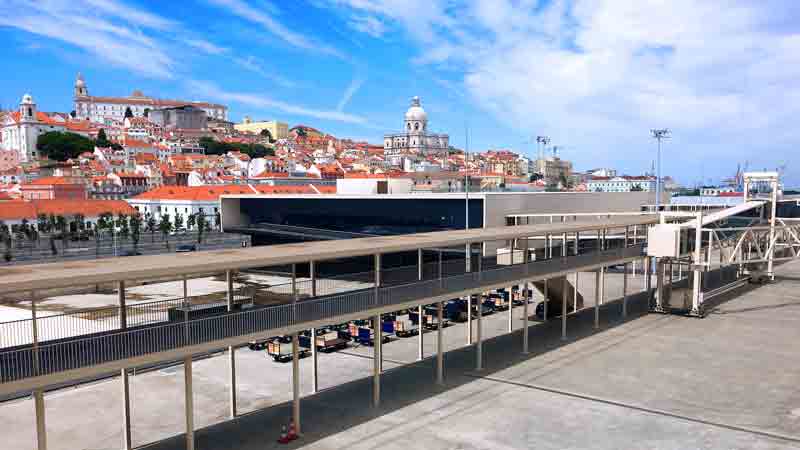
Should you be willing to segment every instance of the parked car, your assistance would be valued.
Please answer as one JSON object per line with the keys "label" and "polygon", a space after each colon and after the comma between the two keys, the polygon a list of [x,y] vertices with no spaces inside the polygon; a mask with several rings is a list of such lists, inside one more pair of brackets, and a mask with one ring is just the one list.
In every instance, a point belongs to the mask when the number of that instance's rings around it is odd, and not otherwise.
{"label": "parked car", "polygon": [[138,251],[128,250],[129,251],[124,251],[120,256],[126,257],[131,256],[138,256],[142,255],[142,253]]}
{"label": "parked car", "polygon": [[197,251],[197,246],[194,244],[181,244],[176,247],[176,252],[192,252]]}

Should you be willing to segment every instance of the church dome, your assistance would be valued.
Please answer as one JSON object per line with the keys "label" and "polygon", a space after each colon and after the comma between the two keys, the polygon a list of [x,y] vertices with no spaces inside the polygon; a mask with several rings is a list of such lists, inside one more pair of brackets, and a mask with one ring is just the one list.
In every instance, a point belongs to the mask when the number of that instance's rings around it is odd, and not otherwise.
{"label": "church dome", "polygon": [[410,121],[427,121],[427,115],[425,111],[421,106],[420,98],[416,96],[412,98],[411,105],[405,114],[405,120]]}

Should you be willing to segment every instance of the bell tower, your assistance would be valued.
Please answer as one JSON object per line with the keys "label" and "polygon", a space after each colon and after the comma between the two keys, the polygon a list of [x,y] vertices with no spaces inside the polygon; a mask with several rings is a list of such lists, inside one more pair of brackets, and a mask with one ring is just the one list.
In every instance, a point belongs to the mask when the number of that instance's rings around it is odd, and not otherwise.
{"label": "bell tower", "polygon": [[87,86],[81,73],[78,72],[75,83],[74,88],[74,97],[86,97],[89,95]]}

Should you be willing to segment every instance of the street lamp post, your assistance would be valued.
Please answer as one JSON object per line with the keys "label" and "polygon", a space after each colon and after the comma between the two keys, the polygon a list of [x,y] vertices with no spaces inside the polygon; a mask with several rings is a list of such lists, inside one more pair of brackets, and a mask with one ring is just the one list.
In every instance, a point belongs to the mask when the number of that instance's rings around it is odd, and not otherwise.
{"label": "street lamp post", "polygon": [[670,136],[670,129],[651,129],[651,134],[658,142],[657,158],[656,191],[656,213],[660,212],[661,200],[662,183],[661,176],[661,143],[663,139],[668,139]]}

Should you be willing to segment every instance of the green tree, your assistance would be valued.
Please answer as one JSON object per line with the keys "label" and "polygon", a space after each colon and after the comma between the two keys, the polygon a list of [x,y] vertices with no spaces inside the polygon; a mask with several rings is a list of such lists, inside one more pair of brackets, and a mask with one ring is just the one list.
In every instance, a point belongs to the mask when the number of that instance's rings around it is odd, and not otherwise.
{"label": "green tree", "polygon": [[215,218],[214,223],[215,221],[215,227],[216,231],[221,231],[221,214],[218,210],[215,214]]}
{"label": "green tree", "polygon": [[173,227],[172,223],[170,219],[170,215],[165,213],[161,215],[160,220],[158,227],[159,231],[163,234],[164,239],[167,250],[169,250],[169,240],[168,242],[169,233],[172,231]]}
{"label": "green tree", "polygon": [[130,232],[128,216],[123,213],[119,213],[117,219],[117,228],[118,226],[120,236],[124,238],[128,237]]}
{"label": "green tree", "polygon": [[83,136],[74,133],[53,131],[44,133],[38,136],[36,145],[40,155],[56,161],[65,161],[71,158],[75,158],[83,152],[92,152],[95,144],[92,140]]}
{"label": "green tree", "polygon": [[183,228],[184,224],[184,220],[183,216],[179,213],[176,212],[176,214],[174,218],[174,229],[177,230]]}
{"label": "green tree", "polygon": [[268,129],[264,129],[259,133],[261,137],[267,138],[268,142],[273,143],[275,142],[275,140],[272,135],[270,131]]}
{"label": "green tree", "polygon": [[203,212],[199,212],[196,219],[197,225],[197,243],[201,245],[204,232],[205,232],[208,225],[207,221]]}
{"label": "green tree", "polygon": [[132,110],[131,111],[130,107],[126,107],[125,113],[124,114],[124,118],[130,118],[134,117]]}
{"label": "green tree", "polygon": [[41,213],[37,215],[37,228],[40,233],[43,232],[47,232],[48,230],[48,220],[47,215]]}
{"label": "green tree", "polygon": [[196,220],[198,215],[202,215],[202,213],[198,214],[193,213],[188,215],[187,220],[187,229],[192,230],[195,226]]}
{"label": "green tree", "polygon": [[67,243],[66,241],[67,235],[67,229],[68,225],[65,217],[59,215],[55,217],[56,226],[56,230],[60,233],[60,238],[64,247],[66,247]]}
{"label": "green tree", "polygon": [[129,223],[130,228],[131,236],[133,243],[134,252],[138,252],[138,246],[140,238],[141,231],[142,225],[142,218],[138,212],[130,216]]}
{"label": "green tree", "polygon": [[96,223],[96,231],[95,235],[96,245],[96,254],[99,255],[100,245],[100,241],[104,232],[113,228],[113,215],[109,212],[105,212],[100,215]]}
{"label": "green tree", "polygon": [[631,187],[630,191],[633,192],[640,192],[644,190],[642,186],[640,184],[636,184],[632,186]]}
{"label": "green tree", "polygon": [[111,146],[111,143],[107,138],[105,131],[101,128],[98,132],[97,138],[95,142],[95,146],[103,148],[107,148]]}
{"label": "green tree", "polygon": [[150,233],[151,237],[151,243],[154,243],[154,235],[158,228],[158,223],[150,212],[147,212],[145,216],[145,230]]}

